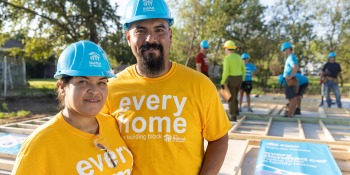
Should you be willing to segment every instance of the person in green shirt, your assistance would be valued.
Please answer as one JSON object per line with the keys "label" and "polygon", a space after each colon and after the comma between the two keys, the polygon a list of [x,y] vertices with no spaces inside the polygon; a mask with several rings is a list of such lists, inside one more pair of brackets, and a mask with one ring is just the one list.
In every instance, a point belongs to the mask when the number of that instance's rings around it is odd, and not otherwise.
{"label": "person in green shirt", "polygon": [[237,47],[233,41],[229,40],[227,41],[226,41],[223,48],[225,48],[225,52],[227,55],[224,59],[223,69],[223,73],[221,83],[221,88],[225,89],[224,88],[224,84],[227,83],[227,87],[228,87],[231,94],[232,95],[228,102],[229,106],[230,114],[230,118],[229,116],[230,121],[236,121],[236,116],[239,115],[238,104],[237,96],[241,86],[242,82],[245,78],[246,70],[245,65],[241,58],[238,54],[234,53],[234,49],[238,48]]}

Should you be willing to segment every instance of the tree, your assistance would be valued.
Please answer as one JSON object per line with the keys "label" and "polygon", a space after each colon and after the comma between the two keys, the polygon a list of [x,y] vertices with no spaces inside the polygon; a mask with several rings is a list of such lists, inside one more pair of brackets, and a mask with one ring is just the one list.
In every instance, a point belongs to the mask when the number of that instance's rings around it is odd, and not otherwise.
{"label": "tree", "polygon": [[[41,0],[37,1],[23,0],[17,1],[19,0],[0,0],[1,3],[7,13],[11,14],[10,17],[12,21],[23,22],[21,21],[27,18],[28,22],[38,21],[38,27],[34,29],[34,31],[39,29],[52,37],[64,36],[64,42],[69,43],[76,42],[82,39],[89,39],[94,42],[98,43],[102,34],[109,32],[109,28],[115,24],[119,24],[119,16],[116,15],[116,9],[111,6],[107,0],[47,0],[45,1]],[[107,21],[112,22],[112,25],[108,25]]]}
{"label": "tree", "polygon": [[349,23],[350,8],[350,4],[348,0],[311,0],[311,4],[313,8],[313,13],[316,14],[316,17],[318,25],[325,33],[325,37],[328,41],[329,47],[329,51],[333,52],[337,50],[348,30],[349,25],[345,25]]}
{"label": "tree", "polygon": [[[128,45],[125,34],[123,31],[117,31],[116,33],[112,33],[109,35],[103,38],[100,43],[101,46],[107,54],[112,63],[116,61],[118,63],[112,67],[118,67],[119,64],[135,64],[137,62],[135,57],[132,52],[130,47]],[[111,61],[114,60],[116,60],[115,61]]]}

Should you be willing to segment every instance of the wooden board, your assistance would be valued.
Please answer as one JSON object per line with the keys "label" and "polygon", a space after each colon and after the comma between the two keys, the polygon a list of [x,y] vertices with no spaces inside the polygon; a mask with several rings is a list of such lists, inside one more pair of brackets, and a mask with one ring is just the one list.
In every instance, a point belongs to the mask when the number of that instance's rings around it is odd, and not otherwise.
{"label": "wooden board", "polygon": [[[264,115],[248,114],[243,117],[244,120],[241,120],[235,124],[235,126],[230,131],[228,135],[230,139],[237,139],[241,140],[254,139],[265,139],[287,141],[295,141],[315,143],[320,143],[336,145],[350,146],[350,137],[345,137],[350,135],[350,132],[346,132],[350,129],[350,119],[338,119],[320,118],[298,117],[289,118],[281,117],[278,115]],[[305,131],[303,127],[303,123],[308,126]],[[343,131],[341,130],[334,130],[334,128],[347,129]],[[333,135],[341,136],[334,139]],[[245,126],[249,123],[254,126]],[[331,125],[327,128],[326,124]],[[328,128],[332,129],[331,133]],[[240,126],[243,124],[244,126]],[[240,130],[236,129],[240,128]]]}

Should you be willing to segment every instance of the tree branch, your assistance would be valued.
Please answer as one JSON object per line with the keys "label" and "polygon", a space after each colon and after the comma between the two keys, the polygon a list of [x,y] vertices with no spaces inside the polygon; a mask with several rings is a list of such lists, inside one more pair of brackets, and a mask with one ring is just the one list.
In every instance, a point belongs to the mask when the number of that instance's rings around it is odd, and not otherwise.
{"label": "tree branch", "polygon": [[59,27],[65,30],[70,36],[74,38],[74,37],[68,28],[67,28],[62,24],[58,22],[58,21],[46,16],[40,14],[34,11],[24,7],[13,4],[2,0],[0,0],[0,2],[2,2],[15,8],[23,10],[28,12],[29,13],[33,14],[37,16],[39,16],[50,21],[51,22],[55,24]]}

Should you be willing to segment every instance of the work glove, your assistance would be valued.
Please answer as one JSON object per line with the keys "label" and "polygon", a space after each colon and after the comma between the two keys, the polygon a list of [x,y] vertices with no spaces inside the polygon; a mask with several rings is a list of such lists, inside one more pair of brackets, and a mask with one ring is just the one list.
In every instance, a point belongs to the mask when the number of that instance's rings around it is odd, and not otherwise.
{"label": "work glove", "polygon": [[343,87],[343,80],[341,80],[341,87]]}
{"label": "work glove", "polygon": [[322,78],[320,78],[319,83],[320,86],[322,83]]}
{"label": "work glove", "polygon": [[221,89],[224,89],[224,85],[221,85]]}

